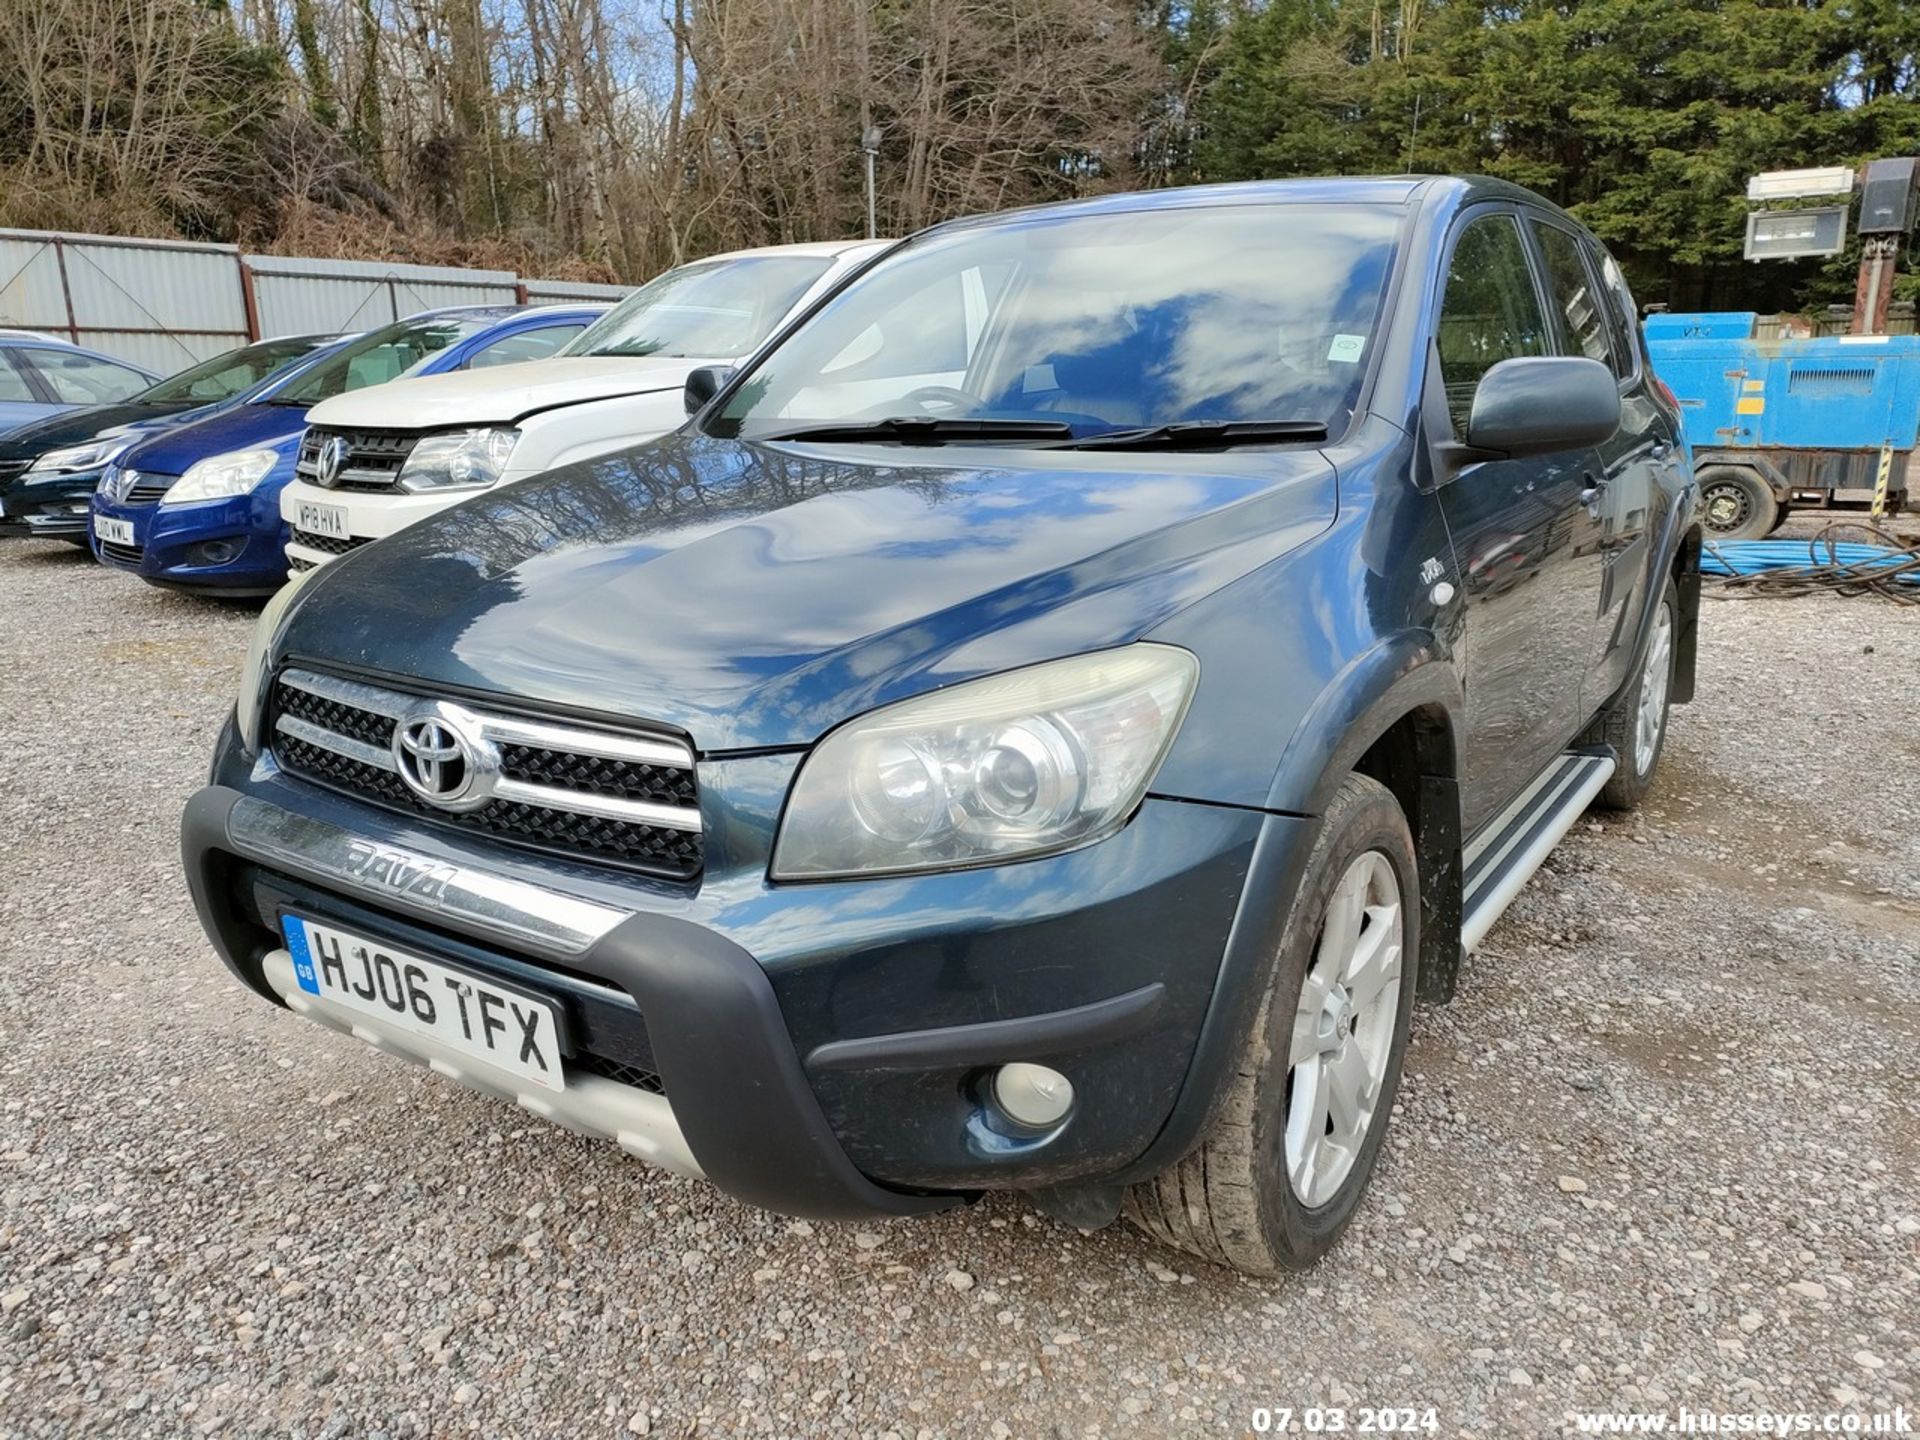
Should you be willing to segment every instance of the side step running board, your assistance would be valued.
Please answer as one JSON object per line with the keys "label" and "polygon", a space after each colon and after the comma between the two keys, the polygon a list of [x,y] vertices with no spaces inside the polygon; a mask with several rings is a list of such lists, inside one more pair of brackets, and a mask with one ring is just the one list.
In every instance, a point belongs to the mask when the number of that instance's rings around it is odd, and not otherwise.
{"label": "side step running board", "polygon": [[1558,757],[1503,810],[1474,834],[1462,853],[1462,948],[1472,952],[1613,773],[1616,762],[1610,753],[1569,752]]}

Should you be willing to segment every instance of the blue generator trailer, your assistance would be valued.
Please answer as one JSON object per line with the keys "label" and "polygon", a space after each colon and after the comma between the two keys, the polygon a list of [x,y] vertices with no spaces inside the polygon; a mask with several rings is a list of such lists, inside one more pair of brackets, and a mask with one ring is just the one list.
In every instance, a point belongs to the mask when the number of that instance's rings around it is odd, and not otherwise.
{"label": "blue generator trailer", "polygon": [[1755,338],[1760,318],[1752,312],[1650,314],[1643,324],[1656,373],[1679,400],[1701,490],[1702,512],[1711,538],[1744,539],[1765,536],[1794,508],[1871,508],[1886,514],[1903,506],[1918,487],[1913,455],[1920,426],[1920,336],[1851,335],[1810,338]]}

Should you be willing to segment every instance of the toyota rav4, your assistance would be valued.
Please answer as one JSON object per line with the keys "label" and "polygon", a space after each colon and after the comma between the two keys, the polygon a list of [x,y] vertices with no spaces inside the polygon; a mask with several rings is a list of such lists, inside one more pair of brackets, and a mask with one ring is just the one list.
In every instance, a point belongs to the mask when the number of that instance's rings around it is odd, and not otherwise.
{"label": "toyota rav4", "polygon": [[816,303],[741,372],[693,375],[683,430],[470,499],[296,582],[260,618],[234,716],[184,821],[185,860],[203,923],[229,968],[264,999],[766,1208],[812,1217],[920,1214],[1006,1189],[1083,1228],[1123,1213],[1165,1242],[1256,1274],[1313,1261],[1350,1219],[1387,1130],[1417,996],[1445,1000],[1459,964],[1588,804],[1633,807],[1656,775],[1669,708],[1693,687],[1700,527],[1675,405],[1651,373],[1622,277],[1596,239],[1551,204],[1498,181],[1418,178],[1306,181],[1115,196],[935,226]]}

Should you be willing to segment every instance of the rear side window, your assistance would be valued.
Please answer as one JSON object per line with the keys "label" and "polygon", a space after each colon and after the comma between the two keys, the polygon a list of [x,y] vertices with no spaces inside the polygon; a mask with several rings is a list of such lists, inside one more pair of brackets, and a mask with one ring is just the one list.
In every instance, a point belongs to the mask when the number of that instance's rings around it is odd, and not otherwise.
{"label": "rear side window", "polygon": [[1608,323],[1612,333],[1616,374],[1623,380],[1633,377],[1639,363],[1641,339],[1637,309],[1622,272],[1612,256],[1596,246],[1589,245],[1586,251],[1596,274],[1600,276]]}
{"label": "rear side window", "polygon": [[585,327],[584,323],[558,325],[523,331],[494,342],[480,349],[465,364],[465,368],[478,369],[544,358],[553,354],[579,334]]}
{"label": "rear side window", "polygon": [[1600,290],[1582,252],[1582,246],[1576,237],[1556,226],[1531,221],[1544,260],[1549,291],[1562,319],[1565,352],[1606,363],[1617,376],[1623,372],[1615,351],[1607,297]]}
{"label": "rear side window", "polygon": [[32,361],[62,403],[73,405],[92,405],[116,402],[147,389],[151,382],[138,372],[86,355],[43,351],[32,355]]}
{"label": "rear side window", "polygon": [[33,391],[17,360],[7,351],[0,351],[0,401],[25,402],[37,402],[39,398]]}
{"label": "rear side window", "polygon": [[1501,213],[1471,221],[1458,236],[1449,268],[1436,339],[1449,412],[1456,434],[1465,435],[1475,389],[1486,372],[1505,359],[1549,354],[1549,334],[1516,218]]}

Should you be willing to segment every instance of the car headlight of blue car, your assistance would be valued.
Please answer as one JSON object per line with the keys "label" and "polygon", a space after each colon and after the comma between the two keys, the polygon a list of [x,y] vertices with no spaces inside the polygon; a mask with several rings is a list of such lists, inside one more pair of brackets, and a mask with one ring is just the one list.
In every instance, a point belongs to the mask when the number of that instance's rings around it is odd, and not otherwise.
{"label": "car headlight of blue car", "polygon": [[171,505],[227,498],[251,493],[272,471],[280,457],[276,451],[262,448],[231,452],[210,457],[193,464],[167,492],[161,503]]}

